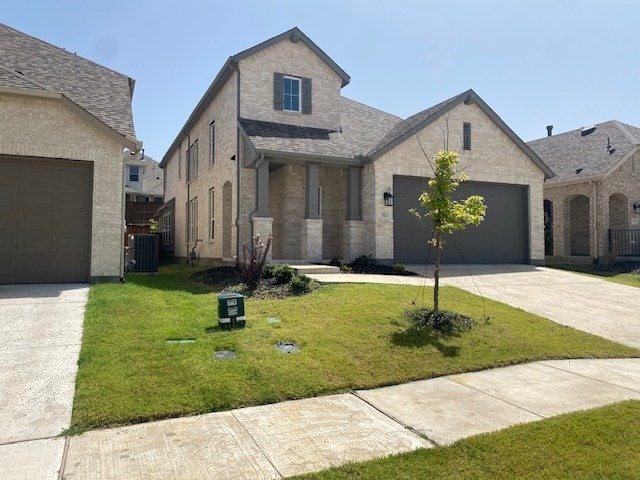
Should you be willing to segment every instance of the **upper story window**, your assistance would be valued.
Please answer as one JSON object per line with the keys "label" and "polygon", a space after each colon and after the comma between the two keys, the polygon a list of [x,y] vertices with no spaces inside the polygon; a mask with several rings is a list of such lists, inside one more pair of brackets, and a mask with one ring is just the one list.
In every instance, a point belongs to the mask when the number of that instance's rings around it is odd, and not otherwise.
{"label": "upper story window", "polygon": [[132,182],[138,182],[140,179],[140,167],[138,166],[129,166],[129,181]]}
{"label": "upper story window", "polygon": [[288,76],[284,76],[283,81],[283,102],[284,100],[283,110],[288,111],[300,112],[300,79],[298,78]]}
{"label": "upper story window", "polygon": [[215,161],[215,121],[212,121],[209,126],[209,165],[213,165]]}
{"label": "upper story window", "polygon": [[186,181],[189,182],[196,179],[198,176],[198,140],[195,140],[193,144],[190,147],[187,152],[186,173]]}
{"label": "upper story window", "polygon": [[304,114],[312,114],[312,83],[310,78],[295,77],[276,72],[274,74],[274,109],[292,112],[300,112]]}
{"label": "upper story window", "polygon": [[463,150],[471,150],[471,124],[467,122],[463,122]]}

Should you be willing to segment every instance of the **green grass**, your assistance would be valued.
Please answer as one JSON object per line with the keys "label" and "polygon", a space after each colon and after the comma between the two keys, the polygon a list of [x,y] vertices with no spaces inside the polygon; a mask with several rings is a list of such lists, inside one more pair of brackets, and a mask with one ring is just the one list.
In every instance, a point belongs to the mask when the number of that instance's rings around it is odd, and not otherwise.
{"label": "green grass", "polygon": [[516,426],[494,433],[480,435],[459,441],[450,446],[414,452],[356,464],[351,464],[317,473],[293,478],[309,480],[353,480],[372,479],[407,480],[430,479],[445,480],[552,479],[556,480],[621,479],[640,479],[640,401],[628,401],[598,409],[568,414],[529,424]]}
{"label": "green grass", "polygon": [[[640,356],[640,351],[557,324],[525,312],[487,299],[485,309],[481,298],[454,288],[442,288],[441,305],[476,319],[475,329],[452,338],[412,329],[402,314],[416,296],[430,298],[431,290],[408,286],[349,284],[326,285],[306,296],[277,300],[246,299],[247,328],[226,332],[217,329],[217,293],[210,288],[186,279],[193,270],[183,264],[163,267],[159,276],[130,276],[126,284],[100,284],[91,287],[86,314],[72,422],[72,431],[229,409],[362,388],[369,388],[456,373],[550,358],[592,358]],[[283,354],[274,349],[277,341],[294,341],[303,348],[300,354]],[[224,348],[239,352],[236,361],[214,360],[213,352]],[[166,339],[195,338],[193,344],[167,344]],[[268,317],[279,317],[280,323],[267,323]],[[492,320],[484,321],[486,311]]]}
{"label": "green grass", "polygon": [[587,275],[611,282],[640,288],[640,274],[631,272],[635,266],[637,269],[640,265],[636,264],[623,264],[611,267],[612,268],[596,267],[591,265],[571,264],[561,264],[557,265],[548,265],[549,268],[553,268],[570,271]]}

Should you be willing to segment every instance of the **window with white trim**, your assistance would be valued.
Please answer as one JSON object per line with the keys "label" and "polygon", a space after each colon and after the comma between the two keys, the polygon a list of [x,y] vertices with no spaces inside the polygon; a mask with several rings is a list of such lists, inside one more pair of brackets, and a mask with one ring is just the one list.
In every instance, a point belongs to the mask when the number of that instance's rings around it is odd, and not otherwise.
{"label": "window with white trim", "polygon": [[140,168],[141,167],[133,165],[129,166],[129,181],[132,182],[139,182],[140,174]]}
{"label": "window with white trim", "polygon": [[198,237],[198,199],[199,198],[195,197],[187,203],[187,222],[188,226],[187,233],[187,242],[191,244],[195,243]]}
{"label": "window with white trim", "polygon": [[209,188],[209,239],[212,240],[215,238],[215,188]]}
{"label": "window with white trim", "polygon": [[213,165],[215,161],[215,121],[212,121],[209,126],[209,165]]}
{"label": "window with white trim", "polygon": [[283,78],[283,110],[295,112],[300,112],[300,78],[285,75]]}

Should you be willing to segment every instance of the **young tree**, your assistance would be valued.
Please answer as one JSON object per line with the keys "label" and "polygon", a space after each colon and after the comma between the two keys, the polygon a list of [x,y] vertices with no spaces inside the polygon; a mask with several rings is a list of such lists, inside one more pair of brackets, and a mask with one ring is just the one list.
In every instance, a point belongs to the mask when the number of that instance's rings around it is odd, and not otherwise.
{"label": "young tree", "polygon": [[430,221],[433,226],[433,236],[429,242],[436,250],[436,255],[434,265],[434,277],[435,283],[433,300],[435,313],[439,312],[439,275],[441,255],[446,243],[445,237],[456,231],[465,229],[467,225],[478,225],[483,221],[486,210],[483,197],[476,195],[471,196],[461,202],[454,200],[453,195],[459,184],[467,179],[465,174],[456,170],[459,160],[458,152],[442,150],[434,155],[432,164],[434,175],[428,182],[428,191],[423,192],[419,198],[420,203],[424,209],[424,214],[413,208],[411,212],[422,221]]}

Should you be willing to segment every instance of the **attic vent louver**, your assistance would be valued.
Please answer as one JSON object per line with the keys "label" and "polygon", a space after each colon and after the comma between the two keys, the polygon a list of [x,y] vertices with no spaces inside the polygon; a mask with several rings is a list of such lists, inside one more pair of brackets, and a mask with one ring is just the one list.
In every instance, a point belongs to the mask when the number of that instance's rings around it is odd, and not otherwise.
{"label": "attic vent louver", "polygon": [[591,127],[586,127],[582,128],[581,132],[581,136],[585,136],[590,134],[594,132],[596,129],[596,127],[594,126],[589,126]]}

